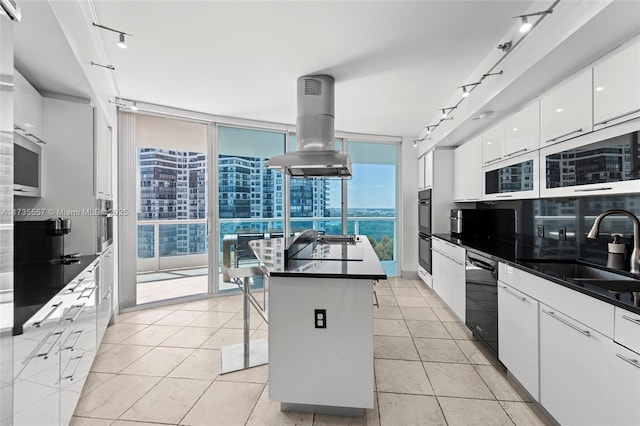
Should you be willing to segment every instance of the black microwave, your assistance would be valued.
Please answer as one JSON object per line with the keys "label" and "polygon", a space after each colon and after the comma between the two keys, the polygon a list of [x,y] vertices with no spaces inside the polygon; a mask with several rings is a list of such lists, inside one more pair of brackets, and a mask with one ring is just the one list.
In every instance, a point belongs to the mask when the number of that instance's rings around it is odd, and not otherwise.
{"label": "black microwave", "polygon": [[37,144],[14,132],[14,183],[13,187],[14,195],[22,196],[41,197],[41,147]]}

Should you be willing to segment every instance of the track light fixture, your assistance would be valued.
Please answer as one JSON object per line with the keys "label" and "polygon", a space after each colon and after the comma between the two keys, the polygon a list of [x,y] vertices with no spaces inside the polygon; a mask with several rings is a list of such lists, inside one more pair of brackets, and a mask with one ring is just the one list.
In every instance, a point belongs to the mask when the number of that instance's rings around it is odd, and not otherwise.
{"label": "track light fixture", "polygon": [[414,140],[413,142],[413,146],[416,147],[418,147],[419,143],[419,140]]}
{"label": "track light fixture", "polygon": [[512,42],[510,41],[508,41],[497,46],[497,48],[503,52],[508,52],[512,47]]}
{"label": "track light fixture", "polygon": [[425,133],[430,134],[431,134],[433,130],[434,129],[438,126],[436,125],[428,125],[430,126],[426,126],[427,132]]}
{"label": "track light fixture", "polygon": [[491,76],[497,76],[495,75],[502,76],[503,74],[503,70],[501,70],[501,71],[493,73],[487,73],[483,74],[482,78],[484,79],[485,78]]}
{"label": "track light fixture", "polygon": [[96,63],[92,61],[91,60],[91,65],[105,68],[111,70],[116,70],[114,69],[116,68],[111,65],[107,65]]}
{"label": "track light fixture", "polygon": [[474,87],[482,83],[479,82],[474,83],[468,84],[461,86],[458,87],[463,89],[462,97],[464,98],[468,97],[470,93],[470,90],[467,89],[467,87]]}
{"label": "track light fixture", "polygon": [[137,104],[138,103],[134,101],[130,107],[131,110],[136,111],[138,110]]}
{"label": "track light fixture", "polygon": [[108,102],[113,104],[119,107],[124,108],[127,106],[123,103],[115,101],[109,100]]}
{"label": "track light fixture", "polygon": [[532,29],[533,25],[528,21],[528,17],[535,16],[543,16],[553,12],[552,8],[544,11],[526,14],[515,16],[514,19],[521,18],[521,25],[518,32],[526,33]]}
{"label": "track light fixture", "polygon": [[119,33],[119,40],[116,44],[118,47],[123,48],[127,48],[127,46],[125,42],[125,35],[131,37],[132,35],[122,31],[117,30],[98,24],[94,22],[93,26],[110,31],[114,32]]}
{"label": "track light fixture", "polygon": [[447,117],[450,112],[457,108],[457,106],[452,107],[442,108],[442,113],[441,118],[444,119]]}

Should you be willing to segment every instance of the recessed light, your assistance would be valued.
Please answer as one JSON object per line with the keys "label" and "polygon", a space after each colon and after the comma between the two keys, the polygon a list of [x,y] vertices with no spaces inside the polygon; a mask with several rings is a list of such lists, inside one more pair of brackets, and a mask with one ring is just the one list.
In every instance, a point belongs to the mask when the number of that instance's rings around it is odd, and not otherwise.
{"label": "recessed light", "polygon": [[605,89],[603,88],[605,87],[599,86],[594,90],[599,91],[601,91]]}
{"label": "recessed light", "polygon": [[488,143],[487,141],[487,145],[490,145],[491,144],[490,140]]}
{"label": "recessed light", "polygon": [[512,129],[514,132],[519,130],[518,129],[517,127],[516,127],[515,127]]}
{"label": "recessed light", "polygon": [[556,112],[560,113],[558,112],[563,112],[563,109],[562,108],[558,108],[554,111]]}

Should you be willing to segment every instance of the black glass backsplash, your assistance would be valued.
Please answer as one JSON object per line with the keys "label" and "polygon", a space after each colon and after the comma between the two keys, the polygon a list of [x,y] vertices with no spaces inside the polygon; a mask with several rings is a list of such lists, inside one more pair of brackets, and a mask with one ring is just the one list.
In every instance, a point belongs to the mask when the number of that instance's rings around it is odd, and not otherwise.
{"label": "black glass backsplash", "polygon": [[[608,209],[624,209],[640,217],[640,194],[628,195],[588,197],[559,201],[551,199],[522,200],[493,203],[478,203],[476,208],[483,209],[510,208],[516,210],[518,240],[526,245],[538,248],[540,253],[551,251],[558,254],[558,258],[578,258],[606,266],[607,254],[607,243],[611,241],[611,234],[622,234],[621,241],[627,245],[626,256],[626,264],[628,269],[630,254],[633,248],[633,224],[628,218],[620,215],[610,215],[601,222],[599,238],[595,240],[586,239],[586,235],[589,231],[597,215]],[[544,236],[538,237],[539,226],[543,227]],[[566,240],[559,236],[561,228],[565,232]]]}

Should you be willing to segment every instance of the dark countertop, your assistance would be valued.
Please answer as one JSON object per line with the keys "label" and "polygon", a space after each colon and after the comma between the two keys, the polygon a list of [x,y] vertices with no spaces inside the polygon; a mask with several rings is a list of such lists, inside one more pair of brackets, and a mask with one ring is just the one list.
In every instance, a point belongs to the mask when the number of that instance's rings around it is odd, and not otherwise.
{"label": "dark countertop", "polygon": [[14,309],[14,334],[22,334],[22,325],[53,297],[96,259],[96,254],[79,256],[76,263],[64,263],[60,261],[18,263],[14,264],[14,294],[15,298]]}
{"label": "dark countertop", "polygon": [[285,249],[292,240],[288,238],[280,238],[253,240],[249,244],[256,256],[268,270],[270,276],[287,277],[330,278],[373,279],[386,279],[387,277],[378,257],[366,236],[356,236],[357,242],[353,245],[340,243],[318,244],[312,252],[297,256],[298,258],[285,262]]}
{"label": "dark countertop", "polygon": [[[462,239],[454,237],[449,234],[434,234],[433,236],[473,251],[477,251],[488,255],[494,259],[511,265],[532,274],[566,287],[638,314],[640,314],[640,293],[635,294],[631,291],[618,291],[614,292],[587,282],[574,280],[570,277],[559,274],[553,271],[545,270],[544,266],[533,266],[526,263],[538,260],[563,260],[576,261],[577,255],[561,254],[538,247],[525,245],[517,241],[492,240],[488,239],[481,240],[464,238]],[[640,290],[640,277],[624,271],[611,270],[605,267],[584,261],[579,262],[606,271],[610,271],[639,280],[633,284]],[[615,281],[616,285],[623,282]]]}

